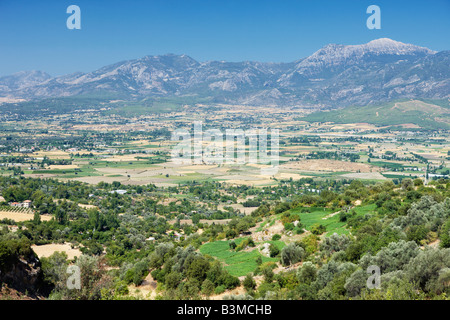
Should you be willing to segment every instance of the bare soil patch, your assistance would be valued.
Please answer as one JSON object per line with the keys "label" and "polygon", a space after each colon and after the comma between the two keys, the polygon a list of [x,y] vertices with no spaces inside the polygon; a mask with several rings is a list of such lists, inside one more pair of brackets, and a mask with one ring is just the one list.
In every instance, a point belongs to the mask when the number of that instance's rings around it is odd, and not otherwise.
{"label": "bare soil patch", "polygon": [[33,250],[38,256],[39,257],[47,257],[51,256],[54,252],[65,252],[70,260],[74,259],[74,257],[79,256],[83,253],[78,249],[72,249],[70,244],[66,243],[62,244],[50,244],[42,245],[36,246],[38,245],[33,245],[31,246]]}

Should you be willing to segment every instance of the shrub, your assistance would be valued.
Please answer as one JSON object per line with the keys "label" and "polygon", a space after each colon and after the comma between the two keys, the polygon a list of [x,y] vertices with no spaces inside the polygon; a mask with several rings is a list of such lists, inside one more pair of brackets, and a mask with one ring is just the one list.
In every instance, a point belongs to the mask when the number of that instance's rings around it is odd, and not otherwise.
{"label": "shrub", "polygon": [[444,226],[442,228],[440,232],[440,237],[441,241],[440,246],[444,248],[449,248],[450,246],[450,219],[448,219]]}
{"label": "shrub", "polygon": [[276,245],[272,244],[271,244],[269,248],[269,254],[271,258],[272,256],[272,258],[277,256],[280,252],[279,248]]}
{"label": "shrub", "polygon": [[413,226],[408,227],[406,233],[408,242],[409,241],[414,241],[418,244],[420,244],[422,240],[426,238],[429,230],[425,227],[422,225],[413,225]]}
{"label": "shrub", "polygon": [[228,273],[224,273],[221,278],[220,280],[223,286],[227,289],[233,289],[240,285],[240,281],[238,277],[233,276]]}
{"label": "shrub", "polygon": [[203,283],[202,284],[202,293],[208,296],[212,295],[215,289],[214,285],[209,279],[205,279]]}
{"label": "shrub", "polygon": [[321,224],[316,224],[311,227],[311,233],[315,235],[319,235],[323,234],[326,230],[326,227]]}
{"label": "shrub", "polygon": [[215,294],[220,294],[224,292],[225,292],[225,287],[223,285],[219,285],[221,286],[216,287],[214,291]]}
{"label": "shrub", "polygon": [[266,267],[262,269],[262,273],[266,282],[268,283],[272,283],[274,278],[274,273],[271,267]]}
{"label": "shrub", "polygon": [[244,240],[234,249],[237,251],[239,251],[246,248],[247,247],[254,247],[255,245],[254,241],[250,238],[248,238]]}
{"label": "shrub", "polygon": [[294,228],[295,227],[294,224],[289,222],[290,223],[285,223],[284,226],[285,230],[288,231],[292,231]]}
{"label": "shrub", "polygon": [[252,274],[248,273],[243,282],[243,284],[244,288],[248,291],[253,290],[256,288],[256,283],[254,279],[253,278]]}
{"label": "shrub", "polygon": [[188,278],[192,278],[202,282],[206,279],[207,274],[210,268],[210,263],[203,257],[199,256],[194,258],[194,260],[190,264],[186,271],[186,274]]}
{"label": "shrub", "polygon": [[165,284],[167,289],[176,289],[182,279],[182,275],[179,273],[175,271],[170,272],[165,278]]}
{"label": "shrub", "polygon": [[115,293],[122,296],[127,295],[129,294],[129,290],[127,285],[124,281],[120,281],[116,284],[115,289]]}

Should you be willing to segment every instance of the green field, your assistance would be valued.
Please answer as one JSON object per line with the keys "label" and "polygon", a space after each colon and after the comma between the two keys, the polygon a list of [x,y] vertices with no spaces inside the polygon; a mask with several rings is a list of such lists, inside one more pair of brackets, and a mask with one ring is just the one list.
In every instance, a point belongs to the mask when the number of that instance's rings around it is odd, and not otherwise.
{"label": "green field", "polygon": [[374,166],[383,167],[383,168],[385,167],[391,169],[400,169],[404,167],[406,167],[405,166],[399,163],[396,163],[384,161],[371,161],[370,164]]}
{"label": "green field", "polygon": [[38,174],[53,174],[59,176],[57,177],[70,178],[84,177],[91,176],[98,176],[102,175],[99,172],[92,168],[88,167],[82,167],[79,169],[61,169],[39,170],[34,170],[29,173]]}
{"label": "green field", "polygon": [[[276,262],[279,258],[269,258],[264,256],[256,249],[249,251],[238,251],[230,250],[229,245],[230,241],[225,240],[206,243],[200,247],[201,254],[209,255],[216,258],[225,264],[225,268],[234,276],[243,276],[255,270],[257,266],[256,261],[257,257],[261,255],[263,263],[271,261]],[[291,213],[298,213],[304,226],[308,231],[314,224],[323,224],[326,228],[326,235],[329,236],[334,233],[341,234],[347,234],[350,232],[345,227],[347,223],[339,221],[339,213],[326,219],[321,219],[335,212],[330,209],[318,208],[310,208],[313,212],[301,212],[302,208],[298,208],[290,210]],[[358,215],[363,215],[374,211],[376,207],[375,203],[368,205],[355,207],[354,209]],[[269,226],[274,224],[276,220],[280,219],[282,214],[278,215],[263,223],[259,229],[261,229],[265,226]],[[280,250],[286,245],[283,241],[278,240],[274,241],[265,241],[277,246]],[[237,238],[234,243],[238,244],[247,238]]]}
{"label": "green field", "polygon": [[370,204],[368,205],[362,206],[358,206],[354,208],[354,209],[358,215],[365,215],[365,214],[373,212],[376,208],[376,204]]}
{"label": "green field", "polygon": [[[203,254],[213,256],[225,264],[225,269],[229,270],[229,273],[235,276],[244,276],[255,270],[257,266],[256,259],[260,256],[262,259],[263,263],[271,261],[276,262],[279,258],[269,258],[262,255],[257,248],[251,251],[234,251],[229,248],[229,241],[215,241],[204,244],[200,248],[200,252]],[[274,242],[280,250],[286,245],[280,241],[267,241],[270,242]],[[238,244],[246,238],[237,238],[234,243]]]}
{"label": "green field", "polygon": [[384,174],[382,173],[383,176],[389,179],[402,179],[409,178],[414,179],[418,177],[414,175],[402,175],[388,174]]}
{"label": "green field", "polygon": [[[295,213],[300,215],[301,222],[305,227],[306,230],[310,230],[311,227],[316,224],[321,224],[326,227],[326,235],[329,236],[334,233],[341,234],[348,234],[349,230],[346,227],[346,223],[339,220],[339,214],[324,219],[322,219],[331,214],[334,213],[331,209],[323,208],[310,208],[313,212],[301,212],[302,207],[290,210],[291,213]],[[358,215],[362,215],[371,212],[376,208],[375,203],[370,205],[360,206],[356,206],[354,209]]]}
{"label": "green field", "polygon": [[327,236],[334,233],[343,234],[348,234],[348,231],[345,227],[345,222],[340,222],[338,214],[328,218],[322,219],[334,212],[330,209],[326,208],[310,208],[312,212],[300,212],[304,208],[300,207],[295,209],[290,210],[290,212],[295,214],[299,214],[301,222],[305,227],[306,230],[310,230],[311,227],[316,224],[321,224],[326,227]]}

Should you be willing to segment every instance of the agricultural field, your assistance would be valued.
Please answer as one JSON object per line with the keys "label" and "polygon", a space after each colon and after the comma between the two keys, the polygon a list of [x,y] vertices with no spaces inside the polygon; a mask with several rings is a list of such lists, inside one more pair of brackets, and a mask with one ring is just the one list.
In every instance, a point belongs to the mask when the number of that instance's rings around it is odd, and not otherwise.
{"label": "agricultural field", "polygon": [[[123,116],[122,120],[126,125],[114,125],[118,115],[109,121],[104,115],[89,114],[81,116],[72,126],[68,118],[64,136],[75,141],[61,148],[57,142],[58,127],[47,120],[48,129],[42,133],[43,120],[21,124],[30,132],[40,132],[32,137],[37,141],[42,141],[46,148],[23,145],[23,152],[11,152],[11,156],[20,157],[27,156],[19,163],[14,164],[15,170],[22,170],[25,177],[56,178],[63,180],[74,180],[95,184],[101,181],[109,182],[118,181],[123,184],[138,185],[152,184],[168,187],[191,181],[217,181],[259,187],[275,185],[280,179],[299,179],[307,177],[342,179],[361,179],[377,181],[407,177],[426,179],[428,173],[439,174],[449,169],[448,153],[450,149],[446,131],[438,131],[429,136],[424,132],[406,128],[392,133],[388,126],[364,122],[338,121],[339,117],[329,116],[336,121],[314,122],[316,113],[309,115],[302,109],[281,110],[270,108],[255,109],[247,107],[220,105],[220,111],[209,113],[198,106],[172,112],[166,116],[142,115],[131,119]],[[249,120],[280,130],[279,163],[277,172],[272,175],[261,175],[262,165],[236,164],[211,165],[205,164],[176,164],[169,154],[176,143],[169,138],[175,124],[180,128],[191,129],[185,124],[197,121],[220,123],[221,128],[245,126]],[[413,108],[420,109],[431,102],[399,102],[391,107],[400,112]],[[12,166],[1,168],[1,175],[14,171]],[[88,124],[97,118],[101,117],[102,125]],[[446,110],[444,106],[436,105],[436,112]],[[236,113],[234,119],[226,119],[230,112]],[[21,134],[16,139],[23,139],[27,135]],[[57,117],[61,121],[66,116],[62,115]],[[349,112],[348,108],[342,111],[332,112]],[[46,142],[53,141],[53,147]]]}
{"label": "agricultural field", "polygon": [[[17,211],[10,209],[3,209],[3,211],[0,207],[0,220],[3,219],[9,219],[18,222],[28,221],[32,220],[34,216],[32,212],[30,211],[27,212]],[[52,216],[45,215],[41,215],[41,220],[46,221],[50,221],[52,218]]]}
{"label": "agricultural field", "polygon": [[[264,256],[259,252],[258,248],[250,248],[238,252],[231,250],[229,245],[230,241],[216,241],[204,244],[200,249],[200,252],[205,255],[209,255],[218,259],[224,263],[225,267],[232,275],[240,277],[254,271],[258,266],[256,261],[258,257],[261,257],[263,263],[266,262],[276,262],[278,259]],[[234,241],[238,245],[246,238],[239,238]],[[285,244],[279,241],[276,245],[281,249]]]}

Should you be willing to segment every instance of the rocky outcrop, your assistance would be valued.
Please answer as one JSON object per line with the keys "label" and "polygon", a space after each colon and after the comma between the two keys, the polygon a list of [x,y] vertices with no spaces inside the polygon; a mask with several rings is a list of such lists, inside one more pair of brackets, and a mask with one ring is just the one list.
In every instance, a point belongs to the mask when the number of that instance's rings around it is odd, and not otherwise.
{"label": "rocky outcrop", "polygon": [[46,294],[48,290],[43,279],[43,274],[40,261],[34,252],[32,250],[31,253],[27,255],[19,255],[21,256],[12,255],[9,259],[8,263],[5,263],[0,270],[0,284],[5,287],[18,291],[20,293],[30,297],[37,298],[41,297]]}

